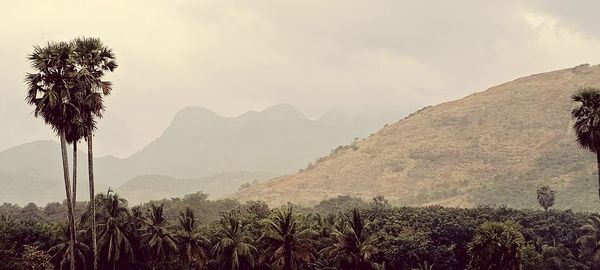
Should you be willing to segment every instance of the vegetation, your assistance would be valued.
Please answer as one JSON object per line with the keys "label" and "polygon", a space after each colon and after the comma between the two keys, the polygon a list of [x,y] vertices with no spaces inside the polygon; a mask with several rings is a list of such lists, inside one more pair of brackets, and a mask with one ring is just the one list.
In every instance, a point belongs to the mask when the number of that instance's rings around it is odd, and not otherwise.
{"label": "vegetation", "polygon": [[577,141],[581,147],[595,153],[597,157],[598,177],[598,194],[600,198],[600,89],[589,87],[585,87],[580,89],[577,93],[572,96],[572,100],[581,103],[579,106],[572,110],[572,116],[575,120],[573,127],[577,137]]}
{"label": "vegetation", "polygon": [[[112,83],[101,80],[106,71],[113,71],[117,66],[114,55],[110,49],[104,46],[100,40],[95,38],[78,38],[70,42],[50,42],[45,47],[35,46],[34,51],[28,57],[34,72],[26,74],[27,92],[26,102],[35,107],[33,115],[42,117],[52,128],[60,138],[64,183],[67,202],[67,215],[69,227],[68,231],[70,243],[64,245],[70,259],[70,269],[75,270],[75,249],[80,245],[76,243],[75,221],[73,208],[76,203],[77,171],[77,144],[84,137],[88,142],[89,183],[90,201],[93,201],[94,195],[92,135],[96,127],[95,117],[101,117],[104,109],[103,96],[108,95],[112,88]],[[93,267],[97,270],[97,260],[95,214],[95,204],[91,202],[92,216],[92,227]],[[73,147],[73,173],[71,182],[66,145],[71,143]]]}
{"label": "vegetation", "polygon": [[[598,215],[554,210],[544,211],[481,207],[470,209],[431,207],[392,207],[384,197],[379,196],[368,202],[345,196],[325,201],[312,208],[289,205],[271,210],[264,202],[252,201],[242,204],[232,200],[211,201],[206,194],[200,193],[128,207],[127,200],[109,190],[96,196],[98,236],[98,269],[467,269],[600,269],[598,262],[600,251],[600,219]],[[0,269],[47,269],[48,264],[58,269],[67,269],[72,261],[66,218],[65,200],[63,204],[51,203],[42,208],[32,204],[22,207],[10,204],[0,205]],[[75,205],[77,210],[75,262],[78,269],[91,269],[93,265],[93,252],[91,248],[91,206],[81,203]],[[20,263],[27,259],[27,265]]]}
{"label": "vegetation", "polygon": [[554,191],[548,186],[547,185],[539,188],[538,187],[537,194],[537,198],[540,205],[545,211],[549,211],[547,210],[554,205],[555,201]]}
{"label": "vegetation", "polygon": [[499,222],[484,222],[477,230],[474,237],[467,247],[471,258],[470,263],[471,269],[478,270],[488,269],[491,270],[515,270],[520,268],[521,262],[520,253],[524,244],[524,238],[517,228],[515,224],[508,222],[501,223]]}

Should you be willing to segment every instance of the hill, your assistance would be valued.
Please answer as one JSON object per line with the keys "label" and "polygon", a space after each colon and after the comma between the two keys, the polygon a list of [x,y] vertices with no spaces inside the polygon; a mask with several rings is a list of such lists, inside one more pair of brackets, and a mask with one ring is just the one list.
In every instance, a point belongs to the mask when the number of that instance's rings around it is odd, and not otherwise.
{"label": "hill", "polygon": [[117,193],[128,199],[129,203],[133,205],[145,202],[149,200],[159,200],[179,197],[200,191],[204,193],[209,194],[212,199],[218,199],[238,191],[241,185],[255,181],[271,178],[277,176],[271,173],[249,172],[236,172],[234,173],[224,173],[216,175],[194,179],[177,179],[168,176],[154,175],[146,175],[138,176],[128,181],[115,190]]}
{"label": "hill", "polygon": [[[201,107],[187,107],[177,114],[161,136],[139,151],[126,158],[119,158],[112,156],[100,157],[95,160],[97,190],[117,188],[124,184],[123,191],[131,192],[133,201],[184,195],[179,192],[183,186],[175,192],[166,192],[165,184],[154,181],[142,184],[136,176],[153,175],[167,176],[164,180],[171,179],[188,180],[176,182],[180,185],[185,182],[193,192],[202,190],[218,197],[237,190],[241,184],[257,179],[292,173],[306,166],[314,157],[326,154],[334,147],[370,133],[390,119],[392,114],[380,115],[375,114],[360,118],[338,113],[329,113],[316,120],[310,119],[291,105],[279,104],[258,112],[252,111],[236,117],[224,117]],[[9,201],[23,204],[32,201],[38,203],[61,200],[64,196],[59,144],[53,141],[36,141],[11,148],[0,152],[0,202]],[[81,194],[87,194],[87,154],[79,152],[80,159],[78,169],[80,184],[78,189]],[[137,185],[127,183],[132,178]],[[78,147],[85,152],[85,144]]]}
{"label": "hill", "polygon": [[340,195],[350,195],[368,199],[377,195],[383,195],[393,203],[405,205],[421,205],[436,204],[467,207],[483,204],[517,207],[537,207],[536,190],[538,186],[547,184],[557,191],[557,207],[596,211],[600,209],[596,189],[595,156],[578,148],[571,127],[570,111],[575,104],[569,98],[580,86],[600,86],[600,66],[581,65],[577,67],[524,77],[457,100],[426,108],[381,130],[375,134],[348,147],[341,148],[302,172],[253,185],[237,193],[233,197],[241,200],[262,199],[274,205],[290,202],[312,205],[322,200]]}

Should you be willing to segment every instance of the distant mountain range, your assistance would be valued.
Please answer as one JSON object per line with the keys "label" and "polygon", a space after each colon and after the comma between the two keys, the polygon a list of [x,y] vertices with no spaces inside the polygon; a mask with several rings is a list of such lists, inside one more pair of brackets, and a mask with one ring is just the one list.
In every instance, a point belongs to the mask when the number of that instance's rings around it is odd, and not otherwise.
{"label": "distant mountain range", "polygon": [[236,193],[233,197],[242,201],[261,199],[275,206],[290,202],[312,205],[324,199],[342,195],[350,195],[368,199],[381,194],[393,203],[401,205],[426,205],[435,204],[466,207],[487,205],[537,208],[536,189],[542,185],[550,185],[556,192],[556,207],[584,211],[599,211],[600,207],[598,199],[595,155],[578,147],[572,129],[571,110],[576,104],[569,98],[578,88],[584,86],[600,87],[600,66],[581,65],[577,67],[524,77],[457,100],[426,108],[385,128],[363,140],[323,158],[311,168],[298,173],[255,184]]}
{"label": "distant mountain range", "polygon": [[[236,117],[224,117],[206,109],[195,107],[188,107],[177,113],[170,125],[161,136],[139,151],[128,157],[122,159],[111,156],[95,158],[97,191],[112,187],[138,201],[176,196],[201,190],[210,193],[212,198],[236,191],[243,183],[291,173],[304,168],[317,157],[329,153],[333,148],[351,141],[356,137],[366,136],[388,122],[398,118],[399,114],[348,115],[337,113],[329,113],[316,120],[310,119],[291,105],[283,104],[273,106],[258,112],[251,111]],[[63,200],[64,194],[59,144],[52,141],[36,141],[11,148],[0,152],[0,202],[6,201],[23,204],[31,201],[41,204],[51,201]],[[87,199],[87,154],[79,152],[79,198]],[[180,186],[171,188],[164,182]],[[85,150],[83,143],[79,149]]]}

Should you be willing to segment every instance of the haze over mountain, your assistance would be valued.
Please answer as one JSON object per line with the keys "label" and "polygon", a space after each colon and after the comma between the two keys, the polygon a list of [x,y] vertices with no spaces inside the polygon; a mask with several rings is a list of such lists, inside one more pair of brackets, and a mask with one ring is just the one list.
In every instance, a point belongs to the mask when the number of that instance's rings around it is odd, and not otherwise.
{"label": "haze over mountain", "polygon": [[594,155],[578,147],[571,129],[570,110],[576,105],[569,99],[579,86],[600,86],[600,66],[581,65],[573,68],[533,75],[502,84],[458,100],[426,108],[405,119],[384,128],[375,134],[327,157],[310,168],[299,173],[252,185],[232,196],[241,200],[265,200],[274,206],[290,202],[312,205],[322,200],[340,195],[350,195],[368,199],[382,194],[394,204],[413,205],[439,204],[448,206],[505,205],[515,207],[537,207],[536,188],[548,184],[557,192],[556,207],[583,210],[598,210],[595,172],[596,164]]}
{"label": "haze over mountain", "polygon": [[[316,157],[329,153],[336,146],[350,142],[356,137],[366,136],[387,122],[399,118],[398,114],[352,116],[340,113],[329,113],[316,120],[310,119],[291,105],[279,104],[258,112],[252,111],[236,117],[224,117],[201,107],[187,107],[177,114],[161,136],[139,151],[126,158],[120,159],[113,156],[99,157],[95,161],[98,190],[103,190],[111,186],[132,195],[132,200],[137,201],[177,196],[202,190],[211,194],[213,198],[235,191],[244,183],[294,172],[304,167]],[[64,195],[60,158],[58,143],[51,141],[37,141],[8,149],[0,153],[0,201],[23,203],[31,201],[38,203],[61,200]],[[87,198],[87,172],[86,153],[79,152],[80,161],[78,168],[80,198]],[[172,190],[164,187],[176,183],[180,186]],[[163,179],[165,183],[158,184],[157,177]],[[79,149],[86,151],[83,144]]]}

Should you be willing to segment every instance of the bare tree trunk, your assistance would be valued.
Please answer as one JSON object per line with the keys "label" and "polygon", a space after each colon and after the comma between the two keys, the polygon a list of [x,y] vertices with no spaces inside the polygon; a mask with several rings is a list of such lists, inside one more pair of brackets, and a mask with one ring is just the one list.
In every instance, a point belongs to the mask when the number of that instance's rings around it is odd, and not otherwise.
{"label": "bare tree trunk", "polygon": [[67,145],[64,131],[60,133],[62,161],[64,181],[67,200],[66,199],[68,221],[70,240],[70,245],[69,252],[72,259],[70,262],[70,269],[75,270],[75,258],[74,253],[75,241],[75,231],[72,199],[70,179],[69,175]]}
{"label": "bare tree trunk", "polygon": [[93,137],[91,133],[87,136],[88,148],[88,165],[89,187],[90,200],[92,212],[92,238],[93,260],[93,270],[98,270],[98,263],[97,240],[96,215],[96,207],[94,185],[94,179],[93,156],[93,146],[92,139]]}
{"label": "bare tree trunk", "polygon": [[72,202],[74,214],[74,218],[76,215],[76,210],[77,206],[76,202],[77,184],[77,158],[78,160],[77,153],[77,142],[76,140],[73,144],[73,160],[72,167],[73,165],[72,185],[73,185],[72,190]]}

